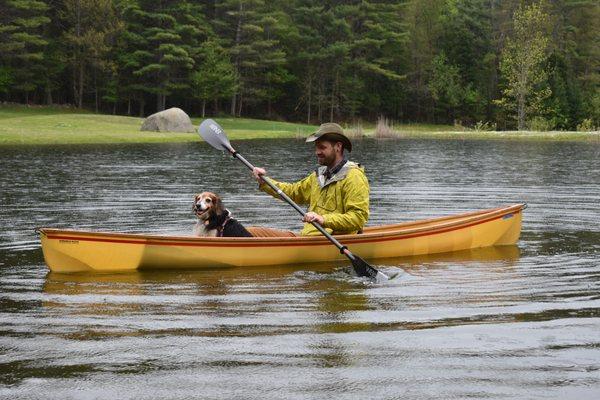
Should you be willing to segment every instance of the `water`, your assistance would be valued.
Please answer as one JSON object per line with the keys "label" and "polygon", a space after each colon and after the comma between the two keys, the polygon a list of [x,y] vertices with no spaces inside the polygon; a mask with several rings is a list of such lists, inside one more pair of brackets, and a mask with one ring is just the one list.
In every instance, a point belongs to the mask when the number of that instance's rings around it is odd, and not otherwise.
{"label": "water", "polygon": [[[200,271],[145,272],[107,275],[48,273],[34,228],[38,226],[168,234],[188,234],[194,221],[191,212],[192,194],[209,189],[219,192],[236,217],[245,223],[299,230],[299,220],[291,208],[260,193],[242,165],[202,144],[22,147],[0,148],[0,220],[0,398],[93,399],[217,398],[306,399],[408,398],[419,399],[490,398],[591,399],[600,397],[600,147],[599,143],[569,143],[407,140],[357,142],[353,159],[365,163],[372,187],[371,225],[432,217],[527,201],[521,240],[518,245],[433,256],[378,261],[382,271],[404,271],[395,280],[379,285],[348,275],[345,264]],[[279,180],[298,179],[315,166],[309,147],[294,139],[233,143],[241,153]]]}

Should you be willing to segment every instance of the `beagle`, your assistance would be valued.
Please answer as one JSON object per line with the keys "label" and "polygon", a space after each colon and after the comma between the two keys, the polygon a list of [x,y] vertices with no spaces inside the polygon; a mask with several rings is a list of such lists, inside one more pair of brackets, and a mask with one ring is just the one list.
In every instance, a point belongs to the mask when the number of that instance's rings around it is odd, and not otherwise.
{"label": "beagle", "polygon": [[209,237],[252,237],[252,234],[245,229],[243,225],[232,217],[230,211],[225,208],[220,197],[214,193],[210,192],[204,192],[195,195],[192,209],[198,219],[194,228],[194,233],[196,236]]}

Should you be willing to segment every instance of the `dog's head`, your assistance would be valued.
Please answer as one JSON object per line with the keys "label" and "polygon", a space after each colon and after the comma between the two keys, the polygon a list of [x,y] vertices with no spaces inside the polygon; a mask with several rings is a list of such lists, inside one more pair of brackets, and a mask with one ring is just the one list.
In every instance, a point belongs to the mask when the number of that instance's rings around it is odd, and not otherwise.
{"label": "dog's head", "polygon": [[220,216],[225,213],[225,209],[221,200],[219,196],[214,193],[210,192],[203,192],[194,196],[194,200],[193,207],[192,206],[193,211],[200,220],[205,221],[209,220],[212,217]]}

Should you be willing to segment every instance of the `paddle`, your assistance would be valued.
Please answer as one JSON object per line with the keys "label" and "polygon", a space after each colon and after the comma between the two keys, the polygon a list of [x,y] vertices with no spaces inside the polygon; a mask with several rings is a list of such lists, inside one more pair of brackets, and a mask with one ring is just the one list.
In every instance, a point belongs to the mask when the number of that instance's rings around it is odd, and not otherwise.
{"label": "paddle", "polygon": [[[222,127],[212,119],[206,119],[199,126],[198,131],[202,138],[213,147],[222,151],[228,151],[233,157],[238,159],[252,171],[255,167],[232,147]],[[355,255],[331,235],[319,224],[314,221],[310,223],[317,229],[345,255],[352,263],[355,272],[360,276],[366,276],[378,281],[383,280],[389,280],[388,276],[374,268],[361,258]],[[305,216],[304,210],[298,206],[295,202],[284,193],[266,176],[262,176],[263,180],[284,200],[303,216]]]}

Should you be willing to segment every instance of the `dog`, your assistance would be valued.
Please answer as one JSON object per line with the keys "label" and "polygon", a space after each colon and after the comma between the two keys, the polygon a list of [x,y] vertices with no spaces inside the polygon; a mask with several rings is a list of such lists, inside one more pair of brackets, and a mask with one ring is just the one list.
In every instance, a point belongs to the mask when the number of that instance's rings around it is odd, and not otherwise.
{"label": "dog", "polygon": [[253,236],[240,222],[233,218],[231,212],[225,208],[223,203],[220,197],[214,193],[210,192],[204,192],[195,195],[192,210],[198,218],[194,230],[195,236],[208,237],[251,237]]}

